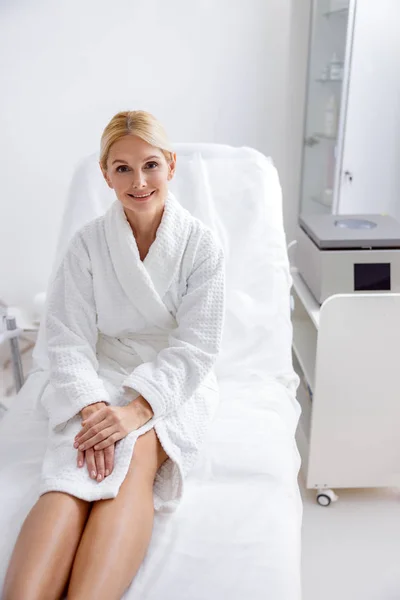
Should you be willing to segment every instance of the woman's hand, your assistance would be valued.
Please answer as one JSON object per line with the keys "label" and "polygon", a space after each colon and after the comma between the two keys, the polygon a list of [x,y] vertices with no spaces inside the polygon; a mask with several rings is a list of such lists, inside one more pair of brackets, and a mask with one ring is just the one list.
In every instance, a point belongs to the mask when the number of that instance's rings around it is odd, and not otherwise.
{"label": "woman's hand", "polygon": [[[106,406],[106,402],[99,402],[91,404],[85,407],[80,411],[80,415],[82,419],[82,421],[86,419],[91,416],[94,412],[96,412],[105,406]],[[77,466],[82,467],[85,459],[85,455],[83,451],[78,451],[77,460]],[[90,475],[90,470],[89,473]]]}
{"label": "woman's hand", "polygon": [[122,407],[106,406],[96,411],[82,422],[82,429],[75,438],[74,447],[83,452],[94,447],[94,451],[103,450],[115,444],[116,442],[125,437],[131,432],[139,428],[152,418],[153,412],[150,406],[144,398],[140,396],[127,405]]}
{"label": "woman's hand", "polygon": [[99,483],[112,472],[114,464],[114,459],[115,445],[112,445],[103,450],[95,451],[91,447],[87,451],[82,453],[85,456],[89,475],[92,479],[96,479]]}
{"label": "woman's hand", "polygon": [[[85,459],[90,477],[100,482],[112,472],[114,465],[114,456],[115,446],[111,445],[104,450],[94,451],[92,447],[86,451],[78,451],[77,462],[78,467],[83,467]],[[98,402],[83,408],[80,414],[83,419],[87,419],[92,415],[107,405],[103,402]]]}

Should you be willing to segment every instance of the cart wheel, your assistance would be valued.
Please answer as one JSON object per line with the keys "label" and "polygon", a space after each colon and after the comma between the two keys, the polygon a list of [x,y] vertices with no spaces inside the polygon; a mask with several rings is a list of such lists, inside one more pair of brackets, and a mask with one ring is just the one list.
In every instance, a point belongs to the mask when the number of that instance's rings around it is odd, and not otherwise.
{"label": "cart wheel", "polygon": [[317,500],[318,504],[325,507],[329,506],[332,502],[336,502],[338,499],[338,497],[333,490],[327,489],[323,489],[325,490],[318,490],[317,493]]}
{"label": "cart wheel", "polygon": [[331,504],[331,500],[329,496],[325,494],[318,494],[317,497],[317,502],[322,506],[326,507],[330,505]]}

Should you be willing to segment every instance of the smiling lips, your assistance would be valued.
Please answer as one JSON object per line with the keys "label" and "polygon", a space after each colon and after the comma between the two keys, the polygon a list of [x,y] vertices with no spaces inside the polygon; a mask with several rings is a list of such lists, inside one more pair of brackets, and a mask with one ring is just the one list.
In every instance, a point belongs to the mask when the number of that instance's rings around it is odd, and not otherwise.
{"label": "smiling lips", "polygon": [[144,200],[148,198],[153,194],[155,190],[153,190],[153,191],[147,194],[138,195],[132,194],[127,194],[131,197],[140,200]]}

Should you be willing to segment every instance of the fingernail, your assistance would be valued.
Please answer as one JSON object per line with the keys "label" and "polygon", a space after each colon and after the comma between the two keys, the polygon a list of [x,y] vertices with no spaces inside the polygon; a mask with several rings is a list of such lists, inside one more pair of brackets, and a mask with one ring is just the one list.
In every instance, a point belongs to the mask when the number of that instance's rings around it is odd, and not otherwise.
{"label": "fingernail", "polygon": [[79,450],[82,451],[84,450],[84,444],[82,444],[79,446]]}
{"label": "fingernail", "polygon": [[101,482],[100,481],[102,480],[102,476],[100,473],[97,477],[97,481]]}
{"label": "fingernail", "polygon": [[83,464],[80,460],[78,463],[79,468],[80,467],[84,466],[83,465]]}
{"label": "fingernail", "polygon": [[78,448],[79,444],[80,443],[76,442],[74,444],[74,448]]}
{"label": "fingernail", "polygon": [[94,471],[91,472],[91,477],[94,478],[96,478],[96,472]]}
{"label": "fingernail", "polygon": [[105,476],[108,476],[109,475],[109,471],[108,468],[105,472]]}

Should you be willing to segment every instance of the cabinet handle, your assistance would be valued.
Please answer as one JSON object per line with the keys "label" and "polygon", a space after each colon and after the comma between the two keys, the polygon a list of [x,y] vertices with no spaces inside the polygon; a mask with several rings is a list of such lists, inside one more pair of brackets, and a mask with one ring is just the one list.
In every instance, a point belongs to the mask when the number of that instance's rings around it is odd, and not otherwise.
{"label": "cabinet handle", "polygon": [[310,136],[306,138],[305,138],[304,142],[306,146],[311,147],[312,147],[315,145],[320,143],[318,139],[314,136]]}
{"label": "cabinet handle", "polygon": [[345,179],[351,183],[353,180],[353,175],[350,171],[346,170],[344,173],[344,175]]}

